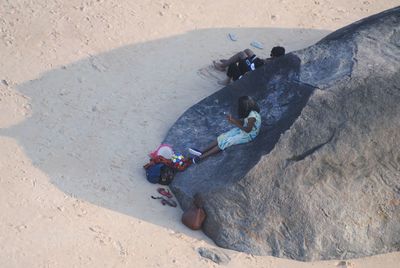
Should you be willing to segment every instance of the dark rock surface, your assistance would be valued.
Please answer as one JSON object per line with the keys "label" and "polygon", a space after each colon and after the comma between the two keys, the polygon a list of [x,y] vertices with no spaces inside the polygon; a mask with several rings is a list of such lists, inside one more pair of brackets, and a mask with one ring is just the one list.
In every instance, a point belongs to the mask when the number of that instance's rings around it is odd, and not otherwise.
{"label": "dark rock surface", "polygon": [[203,229],[219,246],[260,255],[271,255],[301,260],[309,260],[358,257],[400,250],[400,105],[400,6],[352,24],[329,35],[313,46],[287,55],[249,74],[244,78],[208,97],[189,109],[179,118],[166,137],[165,142],[172,144],[177,151],[186,152],[187,146],[204,147],[219,134],[231,128],[224,119],[223,111],[235,113],[237,97],[250,94],[260,105],[263,122],[259,138],[248,144],[235,146],[177,175],[171,187],[184,209],[188,207],[194,194],[200,192],[205,202],[207,218]]}

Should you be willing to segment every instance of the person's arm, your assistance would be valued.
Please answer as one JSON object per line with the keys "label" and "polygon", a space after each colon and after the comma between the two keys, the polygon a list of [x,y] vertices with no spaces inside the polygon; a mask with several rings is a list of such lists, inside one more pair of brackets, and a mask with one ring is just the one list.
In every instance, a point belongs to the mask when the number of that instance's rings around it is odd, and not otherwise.
{"label": "person's arm", "polygon": [[247,126],[245,128],[243,125],[243,120],[240,120],[235,118],[230,115],[228,115],[227,118],[228,121],[236,126],[247,133],[250,133],[254,126],[256,121],[256,119],[252,117],[248,118]]}

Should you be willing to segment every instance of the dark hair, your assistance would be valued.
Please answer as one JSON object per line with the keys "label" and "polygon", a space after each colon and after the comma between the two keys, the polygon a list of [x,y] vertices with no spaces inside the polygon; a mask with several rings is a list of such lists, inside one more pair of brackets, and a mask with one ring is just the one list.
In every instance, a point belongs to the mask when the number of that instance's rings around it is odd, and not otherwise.
{"label": "dark hair", "polygon": [[260,112],[260,109],[256,102],[250,97],[248,96],[243,96],[238,99],[238,114],[239,118],[246,118],[252,110],[253,111]]}
{"label": "dark hair", "polygon": [[279,57],[285,55],[285,48],[280,46],[277,46],[272,48],[270,56],[273,57]]}

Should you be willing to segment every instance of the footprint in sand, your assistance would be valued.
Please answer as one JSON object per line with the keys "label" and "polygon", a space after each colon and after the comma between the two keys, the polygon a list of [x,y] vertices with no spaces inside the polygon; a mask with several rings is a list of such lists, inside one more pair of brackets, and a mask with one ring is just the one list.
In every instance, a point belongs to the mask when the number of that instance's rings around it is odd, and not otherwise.
{"label": "footprint in sand", "polygon": [[203,79],[217,81],[215,82],[221,81],[224,79],[225,75],[223,72],[218,72],[219,74],[216,73],[217,71],[214,67],[210,65],[211,66],[204,67],[198,70],[197,73],[199,76],[203,78]]}

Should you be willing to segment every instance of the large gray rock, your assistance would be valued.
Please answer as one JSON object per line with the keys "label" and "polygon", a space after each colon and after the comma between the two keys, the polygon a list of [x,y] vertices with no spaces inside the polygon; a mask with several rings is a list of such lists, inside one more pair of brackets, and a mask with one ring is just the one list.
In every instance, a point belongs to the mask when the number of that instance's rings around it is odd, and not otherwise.
{"label": "large gray rock", "polygon": [[218,134],[230,128],[224,119],[223,111],[234,111],[237,98],[242,95],[252,95],[261,105],[263,124],[259,137],[252,143],[232,147],[177,175],[171,187],[184,209],[188,207],[194,194],[200,192],[205,202],[207,218],[203,229],[219,246],[260,255],[271,255],[301,260],[310,260],[340,258],[351,258],[400,250],[400,105],[400,8],[398,7],[352,24],[331,34],[313,46],[290,54],[249,74],[244,78],[223,89],[188,109],[169,131],[165,142],[173,144],[178,151],[184,152],[188,146],[203,147],[213,140]]}

